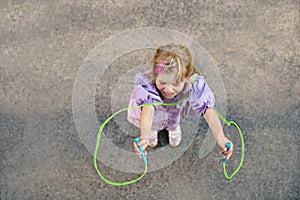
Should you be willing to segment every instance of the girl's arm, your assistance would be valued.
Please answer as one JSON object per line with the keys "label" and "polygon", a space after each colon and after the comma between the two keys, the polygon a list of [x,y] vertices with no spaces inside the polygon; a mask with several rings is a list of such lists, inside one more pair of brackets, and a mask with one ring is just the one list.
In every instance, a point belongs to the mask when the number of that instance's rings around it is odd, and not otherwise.
{"label": "girl's arm", "polygon": [[[219,146],[223,151],[219,152],[222,154],[226,153],[226,158],[227,160],[231,157],[233,149],[233,143],[226,137],[225,137],[221,123],[217,114],[214,109],[210,108],[207,108],[205,113],[204,116],[204,117],[212,131],[215,138]],[[231,146],[228,152],[224,152],[226,142],[230,142],[231,144]]]}
{"label": "girl's arm", "polygon": [[144,106],[146,107],[142,107],[142,109],[140,119],[140,123],[141,139],[145,138],[149,138],[149,134],[151,130],[154,114],[154,106]]}
{"label": "girl's arm", "polygon": [[[141,131],[140,141],[138,145],[142,147],[145,153],[146,154],[148,153],[144,150],[148,147],[149,143],[149,135],[151,131],[152,124],[154,115],[154,106],[143,106],[142,109],[140,117],[140,133]],[[141,157],[141,154],[137,146],[134,141],[133,146],[134,144],[134,148],[137,154]]]}

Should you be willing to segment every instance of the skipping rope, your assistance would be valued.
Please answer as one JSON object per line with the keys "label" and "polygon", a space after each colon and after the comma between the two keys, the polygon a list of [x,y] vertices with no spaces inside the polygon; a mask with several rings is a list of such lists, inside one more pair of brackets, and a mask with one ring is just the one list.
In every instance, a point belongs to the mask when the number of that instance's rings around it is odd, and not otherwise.
{"label": "skipping rope", "polygon": [[[105,177],[103,176],[98,167],[97,160],[97,156],[102,133],[104,128],[108,122],[112,119],[117,115],[125,111],[136,109],[146,106],[159,106],[157,105],[166,106],[174,106],[181,103],[182,102],[188,97],[187,93],[183,98],[178,101],[173,103],[169,103],[157,102],[149,104],[145,104],[138,106],[134,106],[129,108],[125,108],[118,111],[113,114],[104,121],[101,125],[98,132],[96,142],[94,154],[94,165],[98,175],[100,176],[103,181],[110,185],[115,186],[123,186],[131,184],[136,182],[140,180],[146,175],[148,166],[147,160],[141,147],[142,146],[138,146],[139,149],[142,155],[142,157],[145,167],[143,174],[134,180],[122,182],[116,182],[109,180]],[[226,167],[226,159],[224,154],[223,161],[223,169],[225,178],[228,180],[232,179],[235,174],[239,171],[243,164],[244,158],[244,140],[241,129],[240,128],[238,124],[234,121],[229,121],[216,109],[214,109],[221,120],[222,121],[228,126],[234,125],[237,129],[239,133],[241,142],[241,157],[240,162],[238,166],[234,172],[230,175],[228,175]],[[230,143],[226,143],[226,145],[227,151],[230,147]],[[195,76],[192,82],[193,85],[196,79],[197,75],[198,74],[195,74]],[[139,138],[135,138],[136,145],[139,141]]]}

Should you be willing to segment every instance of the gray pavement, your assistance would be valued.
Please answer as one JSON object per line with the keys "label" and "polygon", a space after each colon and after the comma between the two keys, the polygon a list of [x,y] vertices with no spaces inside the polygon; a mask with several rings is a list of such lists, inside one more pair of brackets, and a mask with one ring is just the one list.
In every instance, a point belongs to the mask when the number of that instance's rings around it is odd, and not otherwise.
{"label": "gray pavement", "polygon": [[[296,0],[236,1],[232,0],[194,1],[116,1],[78,0],[40,1],[36,0],[20,1],[0,0],[0,173],[0,199],[300,199],[300,159],[299,155],[300,135],[300,2]],[[246,148],[244,165],[239,173],[230,181],[225,180],[223,173],[217,146],[204,159],[198,159],[199,148],[206,135],[199,134],[188,150],[177,160],[167,167],[149,173],[138,183],[122,187],[113,187],[106,184],[97,176],[93,163],[93,158],[79,138],[73,119],[72,108],[72,99],[73,85],[78,71],[83,61],[95,46],[112,35],[125,31],[145,27],[158,27],[171,29],[184,33],[200,43],[215,61],[223,79],[227,100],[227,116],[239,123],[245,135]],[[109,179],[122,181],[134,179],[138,175],[118,171],[99,163],[101,170]],[[236,150],[231,162],[232,168],[238,161],[238,137],[232,136],[236,142]],[[113,78],[111,86],[117,81],[118,70],[110,72]],[[101,92],[102,99],[110,100],[109,91]],[[130,148],[130,143],[120,144],[124,148]],[[127,65],[139,63],[129,59]],[[103,120],[104,116],[99,116],[99,121]]]}

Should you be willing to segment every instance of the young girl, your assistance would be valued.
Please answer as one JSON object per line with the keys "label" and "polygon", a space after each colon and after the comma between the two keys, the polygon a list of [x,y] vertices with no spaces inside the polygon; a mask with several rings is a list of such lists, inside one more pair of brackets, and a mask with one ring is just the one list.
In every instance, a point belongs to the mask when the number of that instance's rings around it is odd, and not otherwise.
{"label": "young girl", "polygon": [[[141,145],[147,156],[146,148],[149,146],[153,148],[157,145],[158,141],[157,131],[165,129],[168,130],[169,138],[169,143],[172,147],[176,147],[180,144],[182,136],[182,131],[180,127],[180,122],[181,114],[189,115],[196,113],[204,117],[212,131],[218,145],[222,149],[221,154],[226,154],[226,159],[229,159],[233,150],[233,145],[231,141],[224,136],[223,130],[217,114],[214,109],[215,104],[214,95],[202,76],[195,74],[196,70],[192,63],[192,57],[188,49],[180,45],[170,44],[158,48],[155,53],[152,63],[152,70],[144,73],[138,73],[135,78],[134,90],[131,96],[129,107],[157,102],[171,103],[179,101],[187,95],[184,101],[174,106],[145,106],[140,109],[128,110],[128,121],[136,126],[140,128],[141,135],[139,145]],[[133,142],[134,148],[140,158],[141,154],[135,142]],[[232,147],[228,150],[225,150],[225,143],[230,142]]]}

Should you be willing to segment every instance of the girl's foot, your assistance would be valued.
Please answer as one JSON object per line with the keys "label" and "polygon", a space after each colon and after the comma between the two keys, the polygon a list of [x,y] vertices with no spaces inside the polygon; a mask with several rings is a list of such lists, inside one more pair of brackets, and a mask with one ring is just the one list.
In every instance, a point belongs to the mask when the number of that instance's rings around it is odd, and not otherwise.
{"label": "girl's foot", "polygon": [[176,130],[172,131],[169,131],[169,144],[173,147],[177,147],[180,143],[182,138],[181,134],[182,136],[180,125],[177,129],[176,127]]}
{"label": "girl's foot", "polygon": [[155,131],[151,131],[149,138],[149,146],[153,148],[157,146],[158,141],[158,137],[157,133],[159,132]]}

